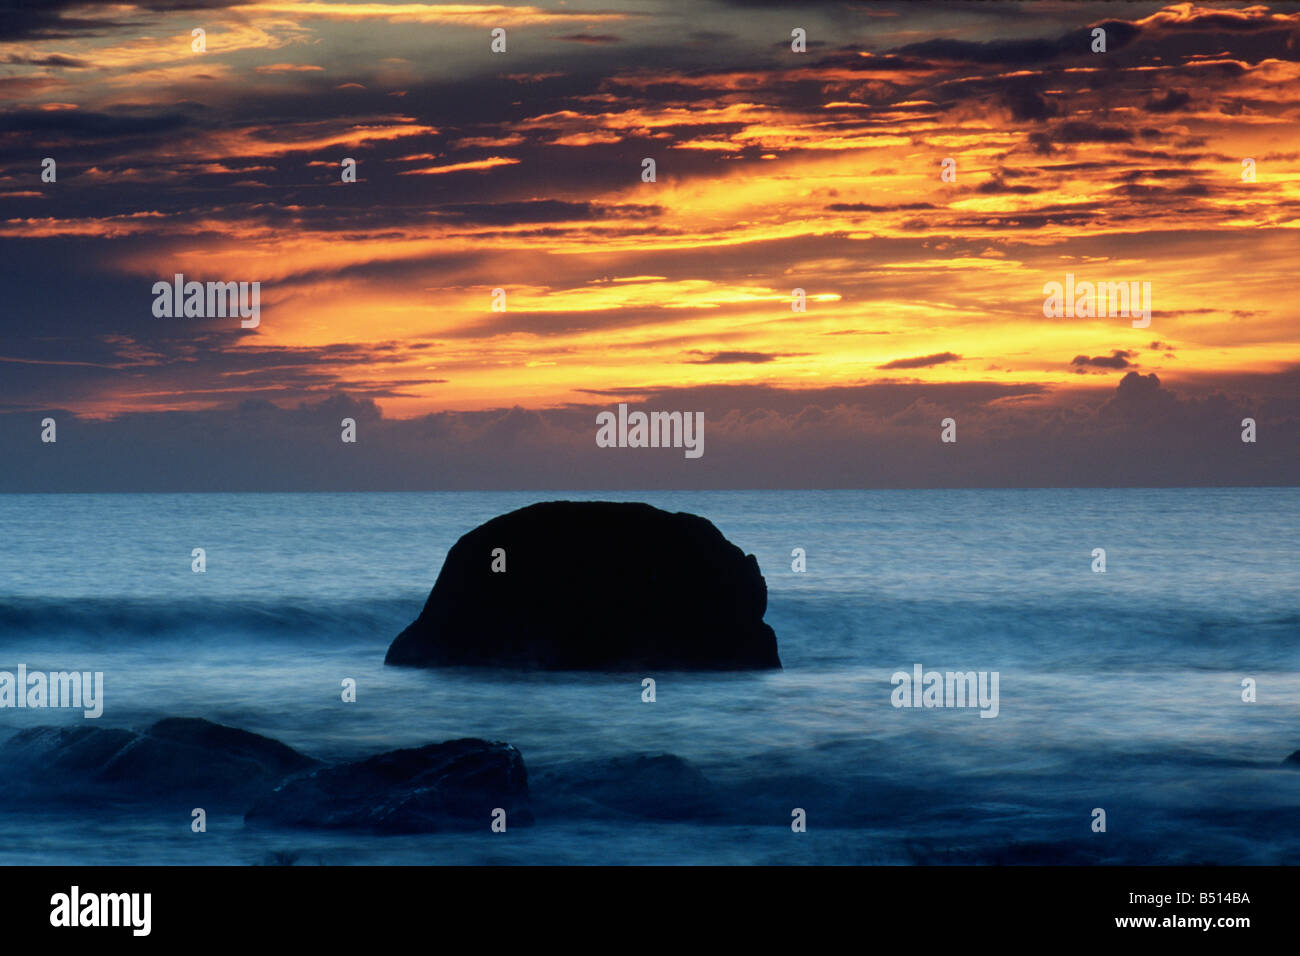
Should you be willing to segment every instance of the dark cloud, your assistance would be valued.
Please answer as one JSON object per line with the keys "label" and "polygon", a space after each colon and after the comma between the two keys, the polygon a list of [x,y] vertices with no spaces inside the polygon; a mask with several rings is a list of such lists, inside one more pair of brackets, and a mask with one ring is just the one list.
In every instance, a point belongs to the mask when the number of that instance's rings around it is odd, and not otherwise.
{"label": "dark cloud", "polygon": [[1060,52],[1060,47],[1056,42],[1043,39],[974,41],[943,38],[917,42],[898,48],[893,52],[922,60],[1005,65],[1021,65],[1037,63],[1055,58]]}
{"label": "dark cloud", "polygon": [[1127,183],[1114,188],[1114,190],[1128,196],[1135,197],[1155,198],[1163,195],[1174,196],[1182,196],[1203,197],[1210,194],[1210,189],[1205,183],[1190,183],[1174,188],[1136,183]]}
{"label": "dark cloud", "polygon": [[949,352],[944,352],[925,356],[897,359],[878,366],[879,369],[908,369],[928,367],[960,360],[962,356]]}
{"label": "dark cloud", "polygon": [[[1013,67],[1035,65],[1064,57],[1100,55],[1091,53],[1093,26],[1073,30],[1055,39],[1032,38],[973,41],[945,38],[923,41],[898,48],[896,53],[928,60]],[[1108,53],[1118,50],[1129,44],[1140,32],[1140,28],[1126,21],[1108,20],[1097,25],[1106,30]]]}
{"label": "dark cloud", "polygon": [[571,221],[589,221],[609,218],[620,219],[642,219],[662,215],[663,207],[650,204],[611,204],[589,201],[572,202],[557,200],[528,200],[517,202],[483,203],[452,203],[440,205],[436,211],[441,215],[468,222],[503,225],[534,222]]}
{"label": "dark cloud", "polygon": [[1040,90],[1033,85],[1021,82],[1014,84],[1003,93],[1003,101],[1011,112],[1013,119],[1020,121],[1042,121],[1058,115],[1059,109],[1055,103],[1047,100]]}
{"label": "dark cloud", "polygon": [[1127,350],[1113,350],[1109,356],[1098,356],[1076,355],[1071,362],[1071,366],[1082,367],[1092,367],[1108,369],[1120,369],[1127,368],[1134,364],[1129,360],[1135,357],[1137,353]]}
{"label": "dark cloud", "polygon": [[1176,395],[1162,387],[1160,380],[1155,373],[1145,375],[1132,370],[1123,376],[1114,394],[1098,411],[1102,419],[1130,421],[1166,421],[1185,413]]}
{"label": "dark cloud", "polygon": [[1040,192],[1043,190],[1027,185],[1009,185],[999,175],[979,185],[975,191],[981,194],[1011,194],[1026,195]]}
{"label": "dark cloud", "polygon": [[1090,142],[1111,143],[1131,142],[1134,138],[1133,130],[1121,126],[1098,124],[1084,121],[1070,120],[1058,124],[1047,130],[1036,131],[1030,134],[1029,141],[1039,153],[1050,154],[1057,143],[1071,145]]}
{"label": "dark cloud", "polygon": [[108,113],[85,110],[20,110],[3,113],[4,132],[39,134],[43,137],[65,135],[70,138],[102,138],[175,132],[190,123],[190,118],[181,113],[173,112],[157,114]]}
{"label": "dark cloud", "polygon": [[1189,93],[1183,90],[1171,90],[1164,96],[1148,100],[1145,106],[1148,111],[1158,113],[1174,112],[1182,109],[1190,103],[1191,98]]}
{"label": "dark cloud", "polygon": [[1198,174],[1194,171],[1180,168],[1135,168],[1125,172],[1122,178],[1126,180],[1134,180],[1146,178],[1167,179],[1189,178]]}
{"label": "dark cloud", "polygon": [[50,66],[78,69],[88,68],[92,65],[87,61],[57,54],[51,54],[43,56],[27,57],[16,55],[10,55],[3,58],[0,62],[17,65]]}
{"label": "dark cloud", "polygon": [[[125,20],[114,20],[104,16],[87,17],[79,15],[100,8],[121,16],[126,11],[120,0],[0,0],[0,42],[67,38],[76,36],[95,35],[126,25]],[[174,11],[216,9],[242,5],[247,0],[134,0],[132,6],[146,11],[158,13]]]}
{"label": "dark cloud", "polygon": [[836,203],[830,204],[825,207],[828,211],[845,212],[884,212],[906,210],[923,210],[940,208],[930,203],[919,202],[917,203],[893,204],[845,203]]}
{"label": "dark cloud", "polygon": [[621,37],[610,34],[596,34],[577,33],[555,36],[551,39],[562,41],[592,44],[610,44],[623,42]]}
{"label": "dark cloud", "polygon": [[70,15],[69,11],[80,11],[94,5],[74,0],[8,0],[0,3],[0,42],[60,38],[100,31],[118,24],[98,18],[84,18]]}
{"label": "dark cloud", "polygon": [[690,354],[707,356],[701,359],[687,360],[689,364],[740,364],[745,363],[762,364],[774,361],[779,358],[788,357],[794,353],[771,353],[736,351],[723,351],[710,354],[693,349]]}

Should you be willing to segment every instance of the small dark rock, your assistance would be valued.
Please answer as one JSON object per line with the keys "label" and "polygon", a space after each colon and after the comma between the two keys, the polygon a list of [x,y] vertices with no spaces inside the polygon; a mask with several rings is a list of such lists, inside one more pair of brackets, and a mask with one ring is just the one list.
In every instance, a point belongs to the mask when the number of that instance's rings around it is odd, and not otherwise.
{"label": "small dark rock", "polygon": [[160,789],[178,788],[201,790],[237,784],[238,789],[255,780],[260,785],[272,784],[293,773],[315,766],[318,762],[271,738],[197,718],[168,718],[158,722],[116,754],[98,777],[105,782],[132,784],[148,783]]}
{"label": "small dark rock", "polygon": [[258,802],[245,815],[246,822],[329,829],[358,829],[395,833],[490,829],[494,809],[505,809],[507,826],[531,823],[526,770],[520,753],[510,744],[470,738],[388,752],[354,763],[325,766],[288,780]]}

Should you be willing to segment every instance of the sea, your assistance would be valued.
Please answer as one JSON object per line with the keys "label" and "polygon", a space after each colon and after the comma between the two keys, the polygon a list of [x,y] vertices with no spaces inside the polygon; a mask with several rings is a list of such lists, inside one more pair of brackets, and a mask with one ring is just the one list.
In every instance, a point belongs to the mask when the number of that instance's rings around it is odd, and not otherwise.
{"label": "sea", "polygon": [[[96,721],[70,710],[0,708],[0,740],[35,725],[143,728],[166,716],[199,717],[266,735],[322,760],[342,761],[464,736],[506,741],[521,751],[535,793],[548,776],[606,760],[671,753],[717,788],[714,812],[670,818],[542,803],[530,825],[413,836],[246,826],[239,812],[212,814],[203,833],[192,832],[189,804],[120,805],[96,795],[56,805],[0,800],[0,864],[898,864],[1300,864],[1300,766],[1283,762],[1300,744],[1300,488],[815,491],[0,495],[0,669],[102,671],[105,709]],[[543,500],[627,500],[705,516],[762,567],[783,670],[753,673],[553,673],[385,667],[387,645],[421,610],[450,546],[485,519]],[[971,706],[899,707],[898,680],[916,669],[998,674],[996,717]],[[627,593],[628,608],[669,599],[648,583]],[[0,796],[17,782],[0,765]],[[643,700],[643,678],[655,679],[655,700]],[[344,680],[356,681],[356,701],[344,701]],[[204,549],[205,571],[193,571],[195,548]]]}

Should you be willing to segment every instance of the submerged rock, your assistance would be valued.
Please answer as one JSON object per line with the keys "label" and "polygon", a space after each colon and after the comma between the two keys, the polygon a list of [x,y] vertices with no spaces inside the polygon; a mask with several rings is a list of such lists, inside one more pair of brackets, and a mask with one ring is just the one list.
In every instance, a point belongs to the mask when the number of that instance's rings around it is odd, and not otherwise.
{"label": "submerged rock", "polygon": [[606,759],[581,761],[553,768],[538,779],[539,796],[544,790],[550,811],[557,815],[570,815],[577,806],[588,803],[624,814],[658,820],[684,820],[714,817],[720,813],[718,794],[713,785],[698,768],[674,754],[620,756]]}
{"label": "submerged rock", "polygon": [[184,794],[219,803],[238,802],[266,790],[290,774],[315,766],[318,762],[271,738],[197,718],[166,718],[142,732],[93,726],[39,727],[18,731],[0,749],[9,780],[57,791],[81,792],[88,787],[103,787],[119,797],[141,799]]}
{"label": "submerged rock", "polygon": [[347,828],[402,833],[481,829],[488,833],[495,809],[505,809],[507,826],[531,823],[526,772],[520,752],[509,744],[469,738],[388,752],[357,762],[323,767],[288,780],[254,805],[245,815],[246,822],[329,829]]}
{"label": "submerged rock", "polygon": [[497,517],[467,533],[451,548],[420,616],[391,643],[385,663],[426,667],[463,665],[562,670],[755,669],[780,668],[775,633],[763,620],[768,592],[756,560],[727,540],[710,521],[693,514],[666,512],[643,503],[557,501],[537,504]]}

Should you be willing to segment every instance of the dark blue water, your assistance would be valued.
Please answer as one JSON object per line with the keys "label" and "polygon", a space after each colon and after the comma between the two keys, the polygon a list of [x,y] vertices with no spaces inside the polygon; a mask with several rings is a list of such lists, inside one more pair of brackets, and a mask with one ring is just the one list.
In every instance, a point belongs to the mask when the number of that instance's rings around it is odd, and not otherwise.
{"label": "dark blue water", "polygon": [[[634,753],[673,753],[699,766],[727,804],[714,821],[672,822],[553,813],[503,834],[441,834],[415,838],[247,829],[239,816],[211,816],[207,834],[190,832],[190,806],[21,808],[0,811],[0,863],[261,863],[280,853],[307,863],[531,862],[836,863],[1053,862],[1100,863],[1300,863],[1300,774],[1280,764],[1300,743],[1300,489],[1173,490],[545,493],[0,496],[0,669],[104,671],[104,725],[141,728],[166,715],[198,716],[272,736],[314,756],[335,760],[468,735],[506,740],[520,748],[534,781],[577,760]],[[637,500],[703,515],[761,563],[785,671],[768,674],[539,675],[384,668],[387,644],[419,612],[450,545],[482,520],[540,499]],[[919,663],[927,669],[999,672],[999,716],[983,719],[976,709],[895,709],[890,675]],[[0,709],[0,734],[36,724],[87,724],[78,711]],[[641,702],[641,676],[657,679],[657,701]],[[807,810],[808,832],[790,832],[792,808]],[[357,680],[358,702],[341,701],[340,681]],[[649,590],[627,595],[629,609],[661,598]],[[207,572],[191,572],[191,550],[206,549]],[[794,547],[806,549],[807,573],[790,570]],[[1092,810],[1106,809],[1107,832],[1091,832]],[[1258,701],[1242,702],[1242,679],[1256,681]],[[1107,549],[1107,572],[1091,571],[1096,547]]]}

